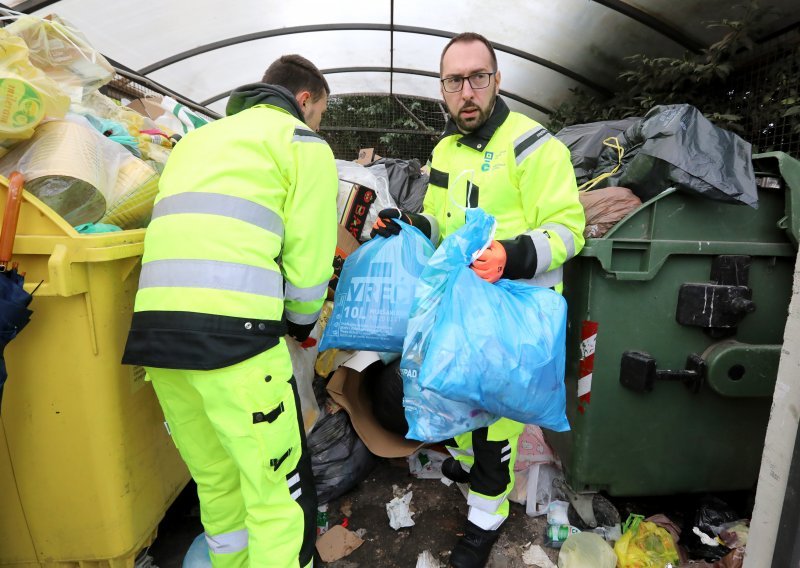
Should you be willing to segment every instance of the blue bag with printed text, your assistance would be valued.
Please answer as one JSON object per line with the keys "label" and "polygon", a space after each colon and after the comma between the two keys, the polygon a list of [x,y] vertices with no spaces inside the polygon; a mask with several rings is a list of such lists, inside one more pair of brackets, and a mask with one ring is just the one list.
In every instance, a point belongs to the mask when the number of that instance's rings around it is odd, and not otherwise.
{"label": "blue bag with printed text", "polygon": [[399,221],[402,229],[398,235],[385,238],[374,238],[355,250],[345,261],[334,296],[334,309],[323,334],[320,351],[332,348],[401,353],[417,279],[435,249],[429,239],[415,227]]}
{"label": "blue bag with printed text", "polygon": [[466,210],[467,223],[444,240],[420,276],[406,336],[401,364],[404,386],[404,402],[409,428],[408,438],[426,441],[440,440],[488,425],[500,416],[558,431],[568,430],[564,380],[566,322],[566,302],[561,295],[549,289],[503,279],[492,285],[479,277],[468,267],[493,239],[494,218],[478,208]]}

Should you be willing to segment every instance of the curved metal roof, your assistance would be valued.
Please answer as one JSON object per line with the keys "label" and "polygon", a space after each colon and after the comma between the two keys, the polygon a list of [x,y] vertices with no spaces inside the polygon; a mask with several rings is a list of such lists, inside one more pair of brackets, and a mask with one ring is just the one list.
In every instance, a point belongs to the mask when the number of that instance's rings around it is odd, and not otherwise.
{"label": "curved metal roof", "polygon": [[[736,19],[742,14],[729,0],[503,0],[359,0],[280,2],[268,0],[237,0],[223,4],[215,0],[189,0],[166,2],[151,0],[14,0],[4,2],[7,7],[42,16],[54,12],[75,24],[104,55],[217,112],[224,113],[228,93],[237,86],[258,80],[269,63],[284,53],[301,53],[324,71],[334,94],[385,93],[439,98],[438,71],[440,51],[451,36],[464,31],[476,31],[486,36],[497,48],[503,91],[511,107],[542,121],[576,87],[603,94],[610,92],[627,55],[676,56],[687,50],[697,51],[720,39],[724,30],[706,27],[711,20]],[[760,25],[761,38],[775,37],[800,26],[800,1],[774,0],[761,3],[771,9]]]}

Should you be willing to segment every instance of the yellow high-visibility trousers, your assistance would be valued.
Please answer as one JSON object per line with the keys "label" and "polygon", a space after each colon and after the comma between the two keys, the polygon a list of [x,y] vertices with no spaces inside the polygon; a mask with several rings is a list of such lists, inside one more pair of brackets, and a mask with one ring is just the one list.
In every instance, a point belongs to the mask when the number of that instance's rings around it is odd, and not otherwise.
{"label": "yellow high-visibility trousers", "polygon": [[204,371],[146,368],[159,399],[174,442],[197,484],[202,520],[213,566],[217,568],[261,567],[268,568],[304,568],[312,565],[315,541],[317,499],[291,362],[285,343],[282,339],[277,346],[245,361],[222,369]]}

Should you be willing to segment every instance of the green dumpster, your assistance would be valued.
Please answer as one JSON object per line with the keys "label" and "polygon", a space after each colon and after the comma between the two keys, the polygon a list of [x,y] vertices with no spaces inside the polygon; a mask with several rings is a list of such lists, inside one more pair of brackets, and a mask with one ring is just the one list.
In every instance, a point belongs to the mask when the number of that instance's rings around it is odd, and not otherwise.
{"label": "green dumpster", "polygon": [[567,411],[572,431],[560,434],[547,432],[547,439],[560,456],[568,485],[577,493],[604,491],[617,496],[666,495],[687,492],[742,490],[756,485],[791,293],[800,222],[800,162],[778,152],[753,156],[759,188],[759,208],[727,204],[672,190],[660,194],[630,214],[601,239],[589,239],[581,254],[565,266],[565,294],[569,306],[567,346]]}

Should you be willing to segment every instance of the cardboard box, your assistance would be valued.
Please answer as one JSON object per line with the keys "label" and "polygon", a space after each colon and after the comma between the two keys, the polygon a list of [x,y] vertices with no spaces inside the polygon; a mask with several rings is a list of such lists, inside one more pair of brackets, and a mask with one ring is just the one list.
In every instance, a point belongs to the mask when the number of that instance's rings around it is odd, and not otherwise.
{"label": "cardboard box", "polygon": [[378,155],[377,155],[374,148],[364,148],[359,150],[359,155],[355,162],[365,166],[370,164],[375,161],[382,158]]}
{"label": "cardboard box", "polygon": [[352,234],[342,225],[337,225],[337,243],[333,263],[334,269],[334,273],[330,281],[327,298],[333,301],[334,294],[345,259],[361,245]]}
{"label": "cardboard box", "polygon": [[144,116],[154,120],[161,116],[165,113],[165,109],[160,104],[161,96],[156,97],[142,98],[136,99],[127,104],[126,106]]}
{"label": "cardboard box", "polygon": [[332,399],[346,410],[357,433],[369,450],[377,456],[389,458],[405,457],[410,455],[425,444],[421,442],[407,439],[382,427],[373,414],[371,401],[366,388],[363,371],[369,365],[380,360],[376,352],[358,352],[335,371],[327,386],[327,390]]}

